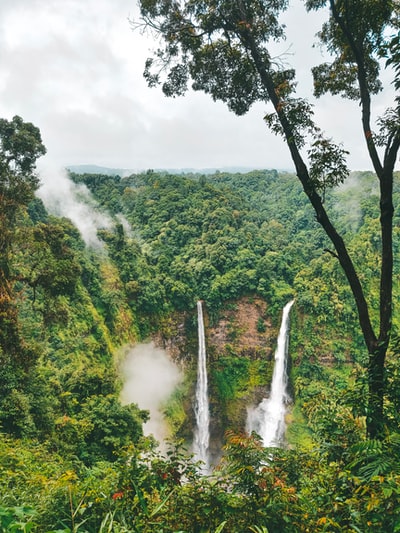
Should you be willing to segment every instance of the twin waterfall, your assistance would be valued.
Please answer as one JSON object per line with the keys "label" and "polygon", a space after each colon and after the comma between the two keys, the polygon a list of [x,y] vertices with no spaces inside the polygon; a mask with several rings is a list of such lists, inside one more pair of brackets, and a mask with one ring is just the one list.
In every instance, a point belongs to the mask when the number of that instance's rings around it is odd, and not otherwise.
{"label": "twin waterfall", "polygon": [[248,410],[247,428],[249,433],[255,431],[262,439],[263,447],[278,447],[283,443],[286,427],[285,423],[286,405],[289,401],[289,397],[287,391],[287,360],[289,333],[289,313],[294,301],[291,301],[285,305],[283,311],[281,325],[277,342],[277,346],[275,354],[275,362],[271,386],[270,394],[268,398],[264,398],[257,408]]}
{"label": "twin waterfall", "polygon": [[[248,409],[247,429],[249,433],[254,431],[261,436],[264,447],[278,447],[284,442],[286,405],[289,400],[287,389],[287,360],[289,329],[289,314],[294,301],[290,301],[283,309],[282,320],[275,355],[275,362],[269,398],[264,398],[257,408]],[[210,434],[209,427],[210,423],[208,389],[206,352],[202,302],[198,300],[197,304],[198,324],[198,358],[197,379],[194,412],[195,410],[196,425],[194,433],[193,450],[195,459],[204,463],[203,472],[208,472],[210,465],[209,448]]]}
{"label": "twin waterfall", "polygon": [[202,307],[202,301],[197,301],[198,325],[198,358],[197,379],[195,403],[195,410],[196,426],[194,434],[193,450],[196,460],[202,461],[205,465],[204,470],[208,471],[209,467],[209,456],[208,452],[210,436],[209,431],[209,411],[208,388],[206,356],[205,337],[203,316]]}

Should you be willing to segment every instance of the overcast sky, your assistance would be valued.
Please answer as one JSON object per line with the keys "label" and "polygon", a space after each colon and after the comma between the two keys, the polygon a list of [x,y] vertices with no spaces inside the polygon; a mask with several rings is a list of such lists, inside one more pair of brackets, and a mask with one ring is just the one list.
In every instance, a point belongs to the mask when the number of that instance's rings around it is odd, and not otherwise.
{"label": "overcast sky", "polygon": [[[244,117],[236,117],[221,104],[215,103],[206,95],[195,93],[176,99],[166,99],[159,89],[148,89],[142,75],[144,62],[154,44],[137,32],[133,32],[129,22],[138,12],[135,0],[0,0],[0,116],[8,119],[17,114],[39,126],[48,152],[44,159],[44,164],[62,167],[77,164],[93,164],[110,167],[136,169],[159,168],[219,168],[237,166],[256,168],[292,168],[288,152],[282,140],[269,133],[262,118],[268,108],[260,103]],[[351,150],[349,162],[352,169],[367,169],[371,167],[364,153],[358,106],[328,97],[322,100],[317,114],[325,131]],[[304,16],[301,0],[294,0],[286,17],[288,36],[285,48],[291,46],[290,61],[296,61],[300,79],[299,94],[310,92],[311,84],[308,74],[309,66],[318,61],[319,51],[311,48],[322,15]],[[379,106],[383,109],[387,95],[379,96]]]}

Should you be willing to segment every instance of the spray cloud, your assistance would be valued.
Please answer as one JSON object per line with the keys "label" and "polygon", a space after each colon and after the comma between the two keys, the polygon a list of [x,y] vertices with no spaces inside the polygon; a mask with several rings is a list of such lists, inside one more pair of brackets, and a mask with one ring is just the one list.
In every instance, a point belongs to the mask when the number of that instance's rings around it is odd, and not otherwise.
{"label": "spray cloud", "polygon": [[150,411],[150,419],[144,426],[144,434],[152,434],[160,443],[167,437],[167,429],[161,409],[181,380],[181,373],[177,366],[171,361],[164,350],[155,347],[153,342],[147,344],[138,344],[128,353],[122,366],[122,372],[124,380],[124,384],[121,395],[121,399],[124,404],[135,403],[141,408]]}

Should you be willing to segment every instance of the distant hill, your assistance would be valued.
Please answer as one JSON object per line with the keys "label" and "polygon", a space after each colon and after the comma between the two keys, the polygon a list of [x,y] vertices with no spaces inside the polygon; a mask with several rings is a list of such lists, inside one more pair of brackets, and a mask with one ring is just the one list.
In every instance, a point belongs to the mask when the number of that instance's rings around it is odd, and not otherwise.
{"label": "distant hill", "polygon": [[[128,176],[134,173],[149,170],[147,169],[138,169],[116,168],[112,168],[88,164],[82,165],[73,165],[65,167],[72,172],[79,174],[100,174],[111,175]],[[245,173],[250,172],[253,170],[260,170],[253,167],[225,167],[217,168],[213,167],[214,168],[175,168],[151,169],[157,172],[167,172],[173,174],[212,174],[219,171],[221,172],[236,173]]]}
{"label": "distant hill", "polygon": [[124,176],[129,175],[137,171],[132,169],[112,168],[95,165],[87,164],[82,165],[72,165],[65,167],[70,171],[79,174],[94,174],[117,175]]}

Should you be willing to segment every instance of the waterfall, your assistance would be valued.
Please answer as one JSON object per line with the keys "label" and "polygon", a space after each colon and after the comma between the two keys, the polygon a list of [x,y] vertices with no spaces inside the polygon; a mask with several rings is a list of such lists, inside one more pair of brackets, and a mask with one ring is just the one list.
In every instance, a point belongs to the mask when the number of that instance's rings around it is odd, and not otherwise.
{"label": "waterfall", "polygon": [[205,470],[208,470],[209,464],[208,450],[209,446],[209,410],[208,389],[205,340],[204,326],[202,306],[202,301],[197,301],[198,325],[198,358],[197,379],[195,401],[195,410],[196,426],[194,434],[193,450],[196,460],[202,460],[205,464]]}
{"label": "waterfall", "polygon": [[286,405],[290,398],[287,392],[287,360],[289,333],[289,316],[290,310],[294,302],[294,300],[286,304],[283,310],[281,325],[277,342],[277,347],[275,353],[275,361],[270,393],[269,397],[263,399],[257,408],[248,410],[247,428],[250,434],[253,430],[262,437],[264,447],[278,447],[282,444],[284,437],[286,428],[285,423]]}

